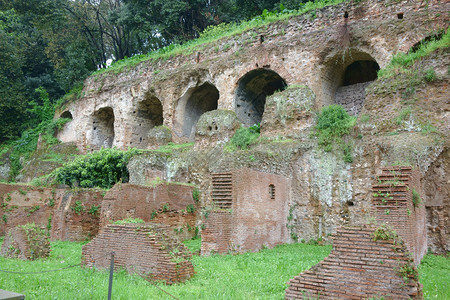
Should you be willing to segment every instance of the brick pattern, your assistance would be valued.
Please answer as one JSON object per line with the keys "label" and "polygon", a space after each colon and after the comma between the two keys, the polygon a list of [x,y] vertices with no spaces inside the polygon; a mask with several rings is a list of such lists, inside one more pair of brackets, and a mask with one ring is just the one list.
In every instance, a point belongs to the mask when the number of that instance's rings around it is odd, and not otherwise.
{"label": "brick pattern", "polygon": [[[163,183],[155,186],[146,186],[131,184],[117,184],[106,194],[102,203],[100,217],[101,227],[105,226],[111,222],[128,218],[140,218],[146,222],[167,224],[171,227],[170,233],[179,240],[191,238],[195,235],[195,222],[199,209],[192,196],[193,186],[167,183]],[[188,211],[188,205],[191,210]],[[192,207],[195,209],[192,213]]]}
{"label": "brick pattern", "polygon": [[39,258],[47,258],[50,253],[50,243],[47,235],[42,231],[27,230],[20,227],[16,227],[9,230],[6,235],[0,251],[1,256],[12,258],[18,258],[24,260],[33,260]]}
{"label": "brick pattern", "polygon": [[0,236],[5,234],[9,230],[19,225],[24,225],[28,223],[34,223],[40,226],[47,226],[47,225],[52,214],[53,208],[50,203],[55,200],[59,191],[58,190],[54,191],[51,189],[31,186],[27,185],[9,184],[0,183]]}
{"label": "brick pattern", "polygon": [[356,228],[340,228],[334,237],[333,249],[330,255],[317,265],[290,280],[288,288],[285,295],[286,299],[363,299],[384,297],[384,299],[421,299],[421,287],[417,280],[410,278],[406,283],[398,271],[402,266],[411,262],[408,256],[408,252],[405,246],[395,244],[394,241],[387,241],[383,240],[373,241],[374,227]]}
{"label": "brick pattern", "polygon": [[230,246],[231,237],[232,221],[232,217],[231,212],[223,211],[214,211],[209,213],[204,223],[205,224],[205,228],[202,232],[201,255],[208,255],[212,253],[225,253],[232,250]]}
{"label": "brick pattern", "polygon": [[227,209],[232,208],[233,192],[233,186],[232,188],[233,178],[232,173],[216,173],[212,175],[212,188],[213,186],[212,195],[212,199],[215,205],[219,208],[223,209]]}
{"label": "brick pattern", "polygon": [[205,220],[205,228],[202,232],[202,254],[208,254],[212,252],[225,253],[229,251],[235,252],[256,251],[264,246],[271,247],[289,241],[286,226],[287,220],[290,183],[289,179],[283,176],[243,168],[228,173],[212,174],[213,182],[212,196],[214,209]]}
{"label": "brick pattern", "polygon": [[379,223],[388,223],[400,235],[405,242],[409,250],[414,255],[414,261],[419,264],[427,249],[426,212],[424,203],[413,204],[413,190],[417,192],[423,200],[424,198],[420,183],[420,175],[418,170],[414,170],[410,167],[395,166],[383,168],[381,174],[377,176],[377,181],[372,187],[372,200],[375,210],[375,215]]}
{"label": "brick pattern", "polygon": [[[97,235],[100,225],[100,212],[103,199],[102,192],[98,190],[83,190],[74,192],[74,191],[69,190],[60,195],[57,200],[53,211],[52,226],[50,234],[51,240],[76,241],[83,241],[91,238]],[[80,203],[83,209],[78,214],[73,209],[77,206],[77,202]]]}
{"label": "brick pattern", "polygon": [[335,95],[335,103],[343,106],[349,114],[353,116],[358,115],[362,108],[364,104],[365,98],[365,89],[368,85],[372,83],[372,81],[367,82],[344,86],[338,88]]}
{"label": "brick pattern", "polygon": [[190,259],[192,255],[183,244],[176,241],[167,235],[168,226],[147,224],[133,224],[119,225],[111,224],[101,229],[97,237],[83,247],[82,252],[82,263],[89,267],[95,267],[101,269],[109,268],[110,264],[110,252],[115,251],[115,269],[124,268],[130,273],[136,273],[150,280],[163,280],[170,284],[178,282],[183,282],[194,275],[194,269]]}

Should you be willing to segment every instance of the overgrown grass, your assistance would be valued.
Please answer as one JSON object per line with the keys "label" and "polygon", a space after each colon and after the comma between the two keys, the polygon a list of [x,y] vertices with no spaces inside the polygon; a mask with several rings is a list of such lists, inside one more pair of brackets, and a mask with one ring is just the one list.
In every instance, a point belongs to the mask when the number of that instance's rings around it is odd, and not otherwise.
{"label": "overgrown grass", "polygon": [[[273,249],[266,249],[256,253],[248,253],[240,255],[215,255],[208,257],[194,256],[193,261],[197,274],[184,284],[168,286],[161,283],[157,285],[180,299],[283,299],[287,281],[320,261],[330,252],[330,246],[313,246],[304,244],[281,245]],[[104,271],[95,271],[87,268],[75,267],[64,271],[34,275],[24,275],[0,273],[0,286],[4,289],[26,294],[27,299],[106,299],[108,284],[108,273]],[[48,260],[37,260],[32,262],[0,257],[0,269],[28,272],[60,268],[68,265],[79,264],[81,260],[81,243],[62,242],[53,242],[51,255]],[[148,282],[138,276],[132,276],[121,270],[115,273],[112,293],[113,299],[172,299]],[[198,245],[200,240],[193,240]]]}
{"label": "overgrown grass", "polygon": [[450,283],[449,279],[450,269],[450,257],[431,255],[433,254],[427,254],[423,259],[419,267],[419,279],[423,286],[423,293],[425,299],[450,299]]}
{"label": "overgrown grass", "polygon": [[260,135],[260,124],[256,124],[248,128],[243,126],[237,130],[225,147],[226,151],[244,150],[248,149],[249,146],[254,143],[259,139]]}
{"label": "overgrown grass", "polygon": [[315,18],[315,10],[328,6],[339,4],[349,0],[320,0],[316,1],[311,1],[304,4],[300,4],[299,10],[284,10],[281,12],[269,12],[265,11],[260,15],[248,21],[243,21],[240,23],[223,23],[216,26],[210,26],[201,33],[199,38],[187,42],[181,45],[177,44],[172,44],[147,54],[136,55],[130,58],[124,59],[113,63],[110,67],[96,71],[93,75],[97,75],[107,72],[115,73],[116,74],[122,72],[127,67],[132,67],[142,62],[151,60],[166,59],[178,55],[189,55],[196,51],[200,50],[217,41],[220,39],[244,33],[246,31],[262,27],[274,22],[309,13],[311,13],[311,18]]}
{"label": "overgrown grass", "polygon": [[[378,78],[388,78],[393,77],[400,74],[411,74],[415,71],[410,68],[414,63],[429,55],[439,49],[444,49],[450,47],[450,27],[442,36],[440,39],[431,40],[431,41],[421,44],[417,50],[406,53],[399,53],[394,56],[389,64],[385,68],[378,70]],[[425,80],[430,81],[434,80],[435,76],[434,70],[427,70],[425,74]]]}
{"label": "overgrown grass", "polygon": [[176,150],[187,150],[193,147],[194,143],[195,142],[186,143],[182,144],[178,144],[171,142],[170,141],[167,145],[163,145],[158,148],[159,149],[153,150],[149,150],[149,152],[150,152],[171,153]]}
{"label": "overgrown grass", "polygon": [[[215,255],[208,257],[193,256],[193,262],[196,273],[195,277],[185,283],[166,286],[162,283],[158,283],[159,286],[180,299],[283,299],[287,281],[322,260],[331,250],[331,246],[317,246],[298,243],[289,245],[282,245],[272,249],[265,249],[257,253],[247,253],[239,255]],[[0,286],[4,289],[26,294],[27,299],[106,299],[108,285],[108,272],[77,267],[61,271],[34,275],[9,274],[0,272]],[[84,243],[62,242],[52,242],[52,250],[49,258],[44,260],[28,261],[0,258],[0,269],[27,272],[33,272],[54,269],[81,263],[81,248]],[[419,268],[420,281],[424,286],[425,299],[450,299],[448,276],[450,269],[450,259],[442,256],[426,255]],[[114,273],[113,289],[112,293],[113,299],[172,299],[141,277],[129,275],[124,271]],[[199,249],[200,239],[186,242],[191,250]]]}

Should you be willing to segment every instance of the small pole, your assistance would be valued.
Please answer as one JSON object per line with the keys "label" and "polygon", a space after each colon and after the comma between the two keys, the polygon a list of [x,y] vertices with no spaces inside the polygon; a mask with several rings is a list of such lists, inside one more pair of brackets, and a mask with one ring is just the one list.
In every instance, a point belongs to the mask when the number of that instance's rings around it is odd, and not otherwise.
{"label": "small pole", "polygon": [[108,300],[111,300],[112,288],[113,277],[114,265],[114,257],[115,251],[111,252],[110,270],[109,281],[108,296]]}

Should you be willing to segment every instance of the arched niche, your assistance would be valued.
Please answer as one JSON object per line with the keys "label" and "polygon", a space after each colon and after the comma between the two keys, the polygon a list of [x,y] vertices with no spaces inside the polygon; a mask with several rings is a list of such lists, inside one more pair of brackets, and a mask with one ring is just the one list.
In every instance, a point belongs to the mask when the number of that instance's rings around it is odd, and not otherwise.
{"label": "arched niche", "polygon": [[178,126],[178,131],[182,136],[193,140],[195,135],[195,128],[200,116],[206,112],[214,110],[218,107],[219,92],[215,86],[209,82],[206,82],[197,87],[189,89],[178,102],[176,110],[176,119]]}
{"label": "arched niche", "polygon": [[114,113],[112,107],[106,107],[98,110],[92,115],[92,144],[98,148],[111,148],[113,144],[114,138]]}
{"label": "arched niche", "polygon": [[147,148],[148,144],[148,133],[153,127],[163,125],[163,109],[162,105],[160,101],[156,96],[152,95],[148,95],[144,100],[138,103],[136,109],[132,111],[132,125],[133,123],[132,137],[130,142],[130,146],[138,148]]}
{"label": "arched niche", "polygon": [[60,116],[60,118],[73,119],[73,117],[70,111],[64,111]]}
{"label": "arched niche", "polygon": [[370,54],[356,50],[350,50],[343,54],[341,53],[329,60],[325,65],[325,71],[322,75],[322,102],[324,105],[333,104],[333,103],[342,105],[352,115],[357,115],[361,110],[365,100],[365,89],[370,83],[377,79],[377,73],[380,68],[377,62]]}
{"label": "arched niche", "polygon": [[238,82],[238,86],[235,93],[235,111],[240,121],[244,124],[250,126],[254,124],[260,123],[264,112],[266,97],[271,95],[276,91],[280,91],[285,89],[287,85],[284,79],[275,72],[267,69],[256,69],[245,74]]}

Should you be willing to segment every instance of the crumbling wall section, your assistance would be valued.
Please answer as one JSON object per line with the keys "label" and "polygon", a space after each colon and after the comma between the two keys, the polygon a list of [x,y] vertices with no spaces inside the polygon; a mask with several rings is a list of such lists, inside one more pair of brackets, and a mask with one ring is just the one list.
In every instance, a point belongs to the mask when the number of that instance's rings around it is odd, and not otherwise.
{"label": "crumbling wall section", "polygon": [[50,252],[50,244],[46,229],[45,228],[41,228],[33,223],[30,223],[25,225],[20,225],[9,230],[6,235],[0,253],[2,256],[10,258],[18,258],[24,260],[34,260],[40,258],[45,258],[49,256]]}
{"label": "crumbling wall section", "polygon": [[378,223],[383,224],[389,224],[402,238],[405,242],[410,252],[413,254],[415,263],[419,264],[422,257],[426,254],[427,248],[426,215],[425,205],[422,200],[424,195],[420,184],[420,175],[418,170],[411,167],[396,166],[383,168],[381,174],[377,176],[377,181],[372,188],[372,202],[375,208],[375,215]]}
{"label": "crumbling wall section", "polygon": [[167,233],[168,227],[160,225],[140,224],[134,224],[116,225],[110,224],[103,228],[97,237],[89,243],[83,246],[82,253],[83,264],[89,267],[95,267],[101,269],[107,269],[110,265],[110,253],[114,251],[115,263],[115,269],[124,268],[130,273],[136,273],[150,280],[163,280],[170,284],[178,282],[183,282],[194,275],[194,269],[190,259],[192,255],[182,243],[179,243],[168,237]]}
{"label": "crumbling wall section", "polygon": [[198,211],[198,205],[193,198],[192,193],[195,187],[188,185],[165,183],[161,183],[154,186],[143,186],[131,184],[117,184],[110,190],[106,194],[102,203],[100,218],[102,227],[111,222],[128,218],[139,218],[147,222],[167,224],[171,227],[171,232],[180,240],[191,238],[195,235],[196,218]]}
{"label": "crumbling wall section", "polygon": [[365,98],[365,88],[372,82],[366,82],[362,83],[359,83],[351,85],[339,87],[336,92],[335,97],[335,103],[343,106],[349,114],[353,116],[358,115],[362,108],[364,104]]}
{"label": "crumbling wall section", "polygon": [[285,295],[286,299],[367,299],[371,298],[398,299],[421,299],[421,286],[418,281],[417,271],[408,255],[408,249],[398,241],[392,240],[380,240],[374,241],[375,233],[375,227],[354,227],[339,229],[334,237],[333,249],[330,255],[317,265],[290,280],[288,288]]}
{"label": "crumbling wall section", "polygon": [[0,183],[0,235],[4,235],[8,230],[19,225],[24,225],[28,223],[34,223],[39,226],[47,227],[51,221],[52,212],[58,196],[60,192],[59,190],[31,186],[27,185],[11,184],[4,184]]}
{"label": "crumbling wall section", "polygon": [[103,196],[103,191],[92,189],[93,190],[88,189],[84,190],[68,190],[61,194],[57,200],[53,212],[51,232],[50,234],[51,240],[76,241],[82,241],[92,238],[98,234],[100,223],[100,213]]}

